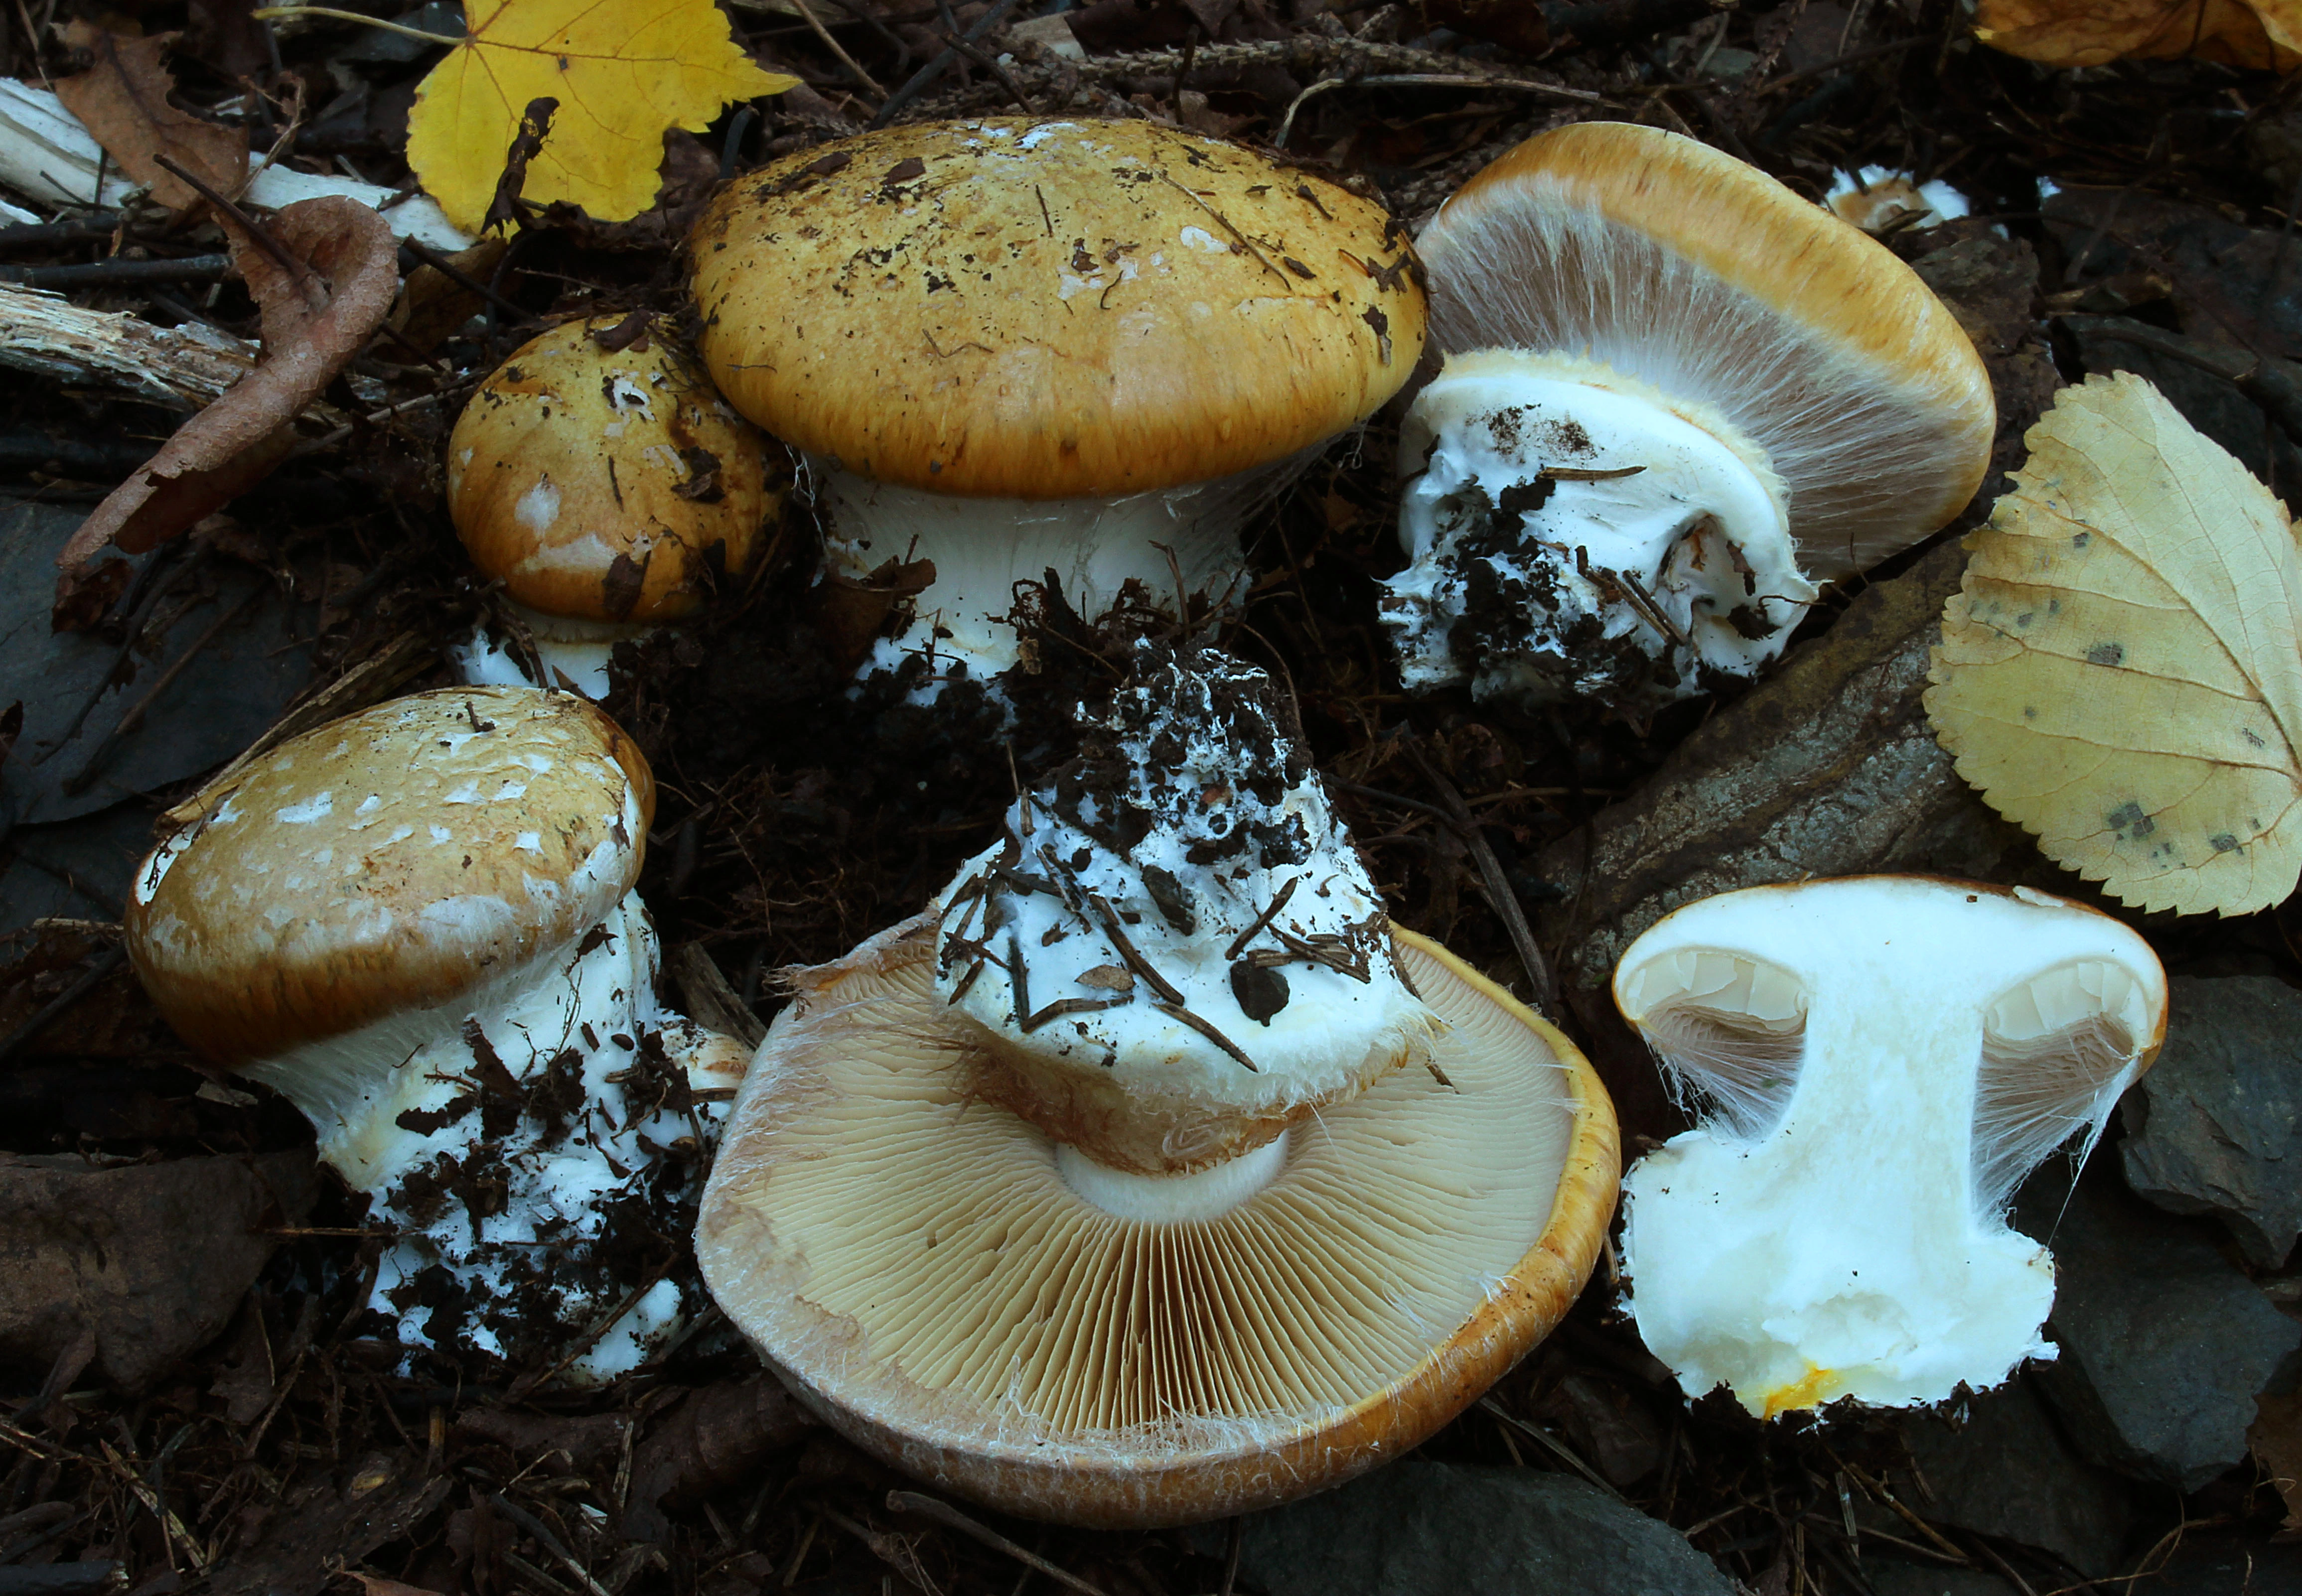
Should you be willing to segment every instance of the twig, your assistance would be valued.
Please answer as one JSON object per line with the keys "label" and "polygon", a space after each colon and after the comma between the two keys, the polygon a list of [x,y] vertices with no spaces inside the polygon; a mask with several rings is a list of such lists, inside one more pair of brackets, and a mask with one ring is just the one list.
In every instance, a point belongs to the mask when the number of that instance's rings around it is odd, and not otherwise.
{"label": "twig", "polygon": [[100,742],[81,768],[59,784],[65,794],[75,796],[88,788],[121,739],[135,732],[149,706],[173,683],[210,641],[265,592],[265,584],[258,580],[238,602],[223,610],[123,714],[113,730]]}
{"label": "twig", "polygon": [[1191,1029],[1207,1039],[1250,1072],[1260,1072],[1248,1055],[1211,1022],[1197,1015],[1182,1004],[1153,999],[1151,1006]]}
{"label": "twig", "polygon": [[0,1041],[0,1063],[9,1058],[24,1043],[36,1036],[83,997],[127,959],[124,943],[109,948],[70,986]]}
{"label": "twig", "polygon": [[1555,1011],[1557,991],[1552,973],[1534,938],[1518,900],[1481,827],[1456,788],[1426,756],[1417,740],[1404,739],[1406,749],[1443,802],[1449,823],[1466,845],[1477,866],[1486,895],[1508,934],[1530,982],[1532,1006],[1546,1015]]}
{"label": "twig", "polygon": [[[942,75],[960,55],[956,45],[939,53],[884,101],[867,126],[873,130],[880,128]],[[963,35],[962,42],[973,44],[999,25],[1015,4],[1017,0],[999,0]]]}
{"label": "twig", "polygon": [[1564,100],[1603,105],[1609,103],[1603,95],[1562,86],[1522,79],[1497,78],[1463,74],[1400,73],[1371,75],[1357,78],[1334,77],[1323,79],[1306,87],[1292,99],[1273,139],[1273,147],[1285,149],[1297,113],[1308,98],[1334,88],[1415,87],[1495,89],[1542,95]]}
{"label": "twig", "polygon": [[529,1533],[595,1596],[611,1595],[570,1552],[542,1520],[514,1503],[500,1491],[491,1493],[492,1503]]}
{"label": "twig", "polygon": [[865,90],[877,100],[885,101],[888,92],[852,58],[815,13],[806,0],[792,0],[794,8],[811,29]]}
{"label": "twig", "polygon": [[912,1513],[932,1519],[1020,1562],[1084,1596],[1106,1596],[1101,1588],[1010,1540],[938,1499],[917,1492],[891,1489],[886,1501],[890,1512]]}
{"label": "twig", "polygon": [[1290,877],[1264,910],[1224,950],[1223,957],[1226,962],[1235,960],[1248,942],[1264,929],[1284,907],[1304,878]]}
{"label": "twig", "polygon": [[139,259],[113,258],[92,263],[45,266],[0,266],[0,282],[34,290],[58,290],[79,287],[188,281],[216,281],[228,274],[231,263],[229,255],[211,254],[172,259]]}
{"label": "twig", "polygon": [[1480,1398],[1479,1405],[1482,1409],[1538,1442],[1591,1483],[1619,1501],[1624,1500],[1620,1491],[1557,1439],[1541,1428],[1508,1412],[1491,1395]]}
{"label": "twig", "polygon": [[317,309],[327,304],[327,291],[305,263],[298,259],[239,206],[184,166],[163,154],[155,155],[155,163],[199,193],[204,199],[243,230],[249,240],[283,271],[311,306]]}
{"label": "twig", "polygon": [[446,257],[430,247],[410,238],[402,240],[402,245],[423,264],[440,273],[452,282],[514,316],[523,324],[542,325],[542,321],[492,288],[465,273]]}

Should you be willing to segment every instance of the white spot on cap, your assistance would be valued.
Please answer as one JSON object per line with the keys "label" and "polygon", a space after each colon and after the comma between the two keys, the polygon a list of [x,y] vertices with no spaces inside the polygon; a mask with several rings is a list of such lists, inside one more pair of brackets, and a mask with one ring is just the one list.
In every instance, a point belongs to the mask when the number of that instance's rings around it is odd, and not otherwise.
{"label": "white spot on cap", "polygon": [[451,838],[451,834],[447,827],[433,824],[428,827],[431,840],[435,844],[449,842]]}
{"label": "white spot on cap", "polygon": [[542,851],[540,833],[532,831],[517,833],[515,844],[517,849],[540,854]]}
{"label": "white spot on cap", "polygon": [[1035,127],[1021,138],[1019,147],[1027,150],[1036,150],[1040,144],[1058,132],[1065,130],[1078,130],[1078,124],[1068,122],[1052,122]]}
{"label": "white spot on cap", "polygon": [[1183,245],[1210,253],[1228,253],[1229,246],[1226,242],[1203,229],[1192,224],[1181,230],[1178,239]]}
{"label": "white spot on cap", "polygon": [[515,517],[522,527],[538,535],[548,533],[556,523],[560,505],[560,493],[547,475],[540,476],[537,483],[518,499],[515,507]]}
{"label": "white spot on cap", "polygon": [[364,816],[371,813],[380,807],[382,803],[381,795],[372,794],[362,801],[356,810],[355,814]]}
{"label": "white spot on cap", "polygon": [[275,811],[275,820],[288,824],[308,824],[325,818],[332,811],[332,793],[324,791],[306,802],[284,807]]}

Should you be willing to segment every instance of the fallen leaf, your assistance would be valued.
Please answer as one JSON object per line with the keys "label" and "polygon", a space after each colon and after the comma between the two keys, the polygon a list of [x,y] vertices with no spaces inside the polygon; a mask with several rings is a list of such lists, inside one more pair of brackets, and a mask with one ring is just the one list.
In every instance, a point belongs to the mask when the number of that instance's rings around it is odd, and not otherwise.
{"label": "fallen leaf", "polygon": [[468,34],[424,80],[410,118],[407,157],[426,189],[460,227],[479,230],[527,107],[538,98],[559,102],[550,139],[530,160],[523,196],[534,204],[570,201],[601,222],[625,221],[646,209],[655,197],[666,130],[702,130],[731,102],[782,93],[800,81],[755,66],[730,35],[727,18],[708,0],[636,0],[614,7],[586,0],[482,0],[468,12]]}
{"label": "fallen leaf", "polygon": [[160,165],[155,158],[164,155],[188,168],[221,192],[234,196],[248,181],[248,149],[245,133],[191,116],[169,102],[175,82],[161,59],[179,36],[172,33],[140,38],[115,35],[86,21],[74,21],[59,30],[65,46],[91,56],[89,71],[55,81],[56,97],[89,130],[113,162],[172,211],[180,213],[205,203],[191,187]]}
{"label": "fallen leaf", "polygon": [[2287,1535],[2302,1529],[2302,1396],[2290,1394],[2258,1398],[2256,1420],[2248,1432],[2250,1449],[2286,1506],[2286,1518],[2281,1529]]}
{"label": "fallen leaf", "polygon": [[139,553],[185,530],[265,476],[283,460],[293,443],[292,421],[360,349],[391,309],[398,290],[397,242],[391,225],[376,213],[352,198],[324,197],[289,206],[273,217],[268,232],[303,269],[299,279],[250,243],[237,245],[235,265],[262,310],[264,356],[249,374],[181,426],[155,456],[102,501],[57,556],[58,579],[54,624],[62,631],[93,624],[88,599],[118,580],[113,562],[92,563],[105,548]]}
{"label": "fallen leaf", "polygon": [[1977,38],[2003,52],[2056,67],[2087,67],[2128,58],[2159,59],[2188,55],[2240,68],[2289,71],[2302,63],[2302,4],[2296,0],[1981,0],[1974,17]]}
{"label": "fallen leaf", "polygon": [[2284,900],[2302,873],[2302,563],[2285,508],[2226,452],[2194,430],[2149,382],[2125,374],[2067,389],[2027,437],[2030,458],[1967,545],[1970,557],[1960,592],[1947,602],[1925,705],[1961,775],[2000,813],[2035,833],[2047,856],[2136,907],[2239,915]]}

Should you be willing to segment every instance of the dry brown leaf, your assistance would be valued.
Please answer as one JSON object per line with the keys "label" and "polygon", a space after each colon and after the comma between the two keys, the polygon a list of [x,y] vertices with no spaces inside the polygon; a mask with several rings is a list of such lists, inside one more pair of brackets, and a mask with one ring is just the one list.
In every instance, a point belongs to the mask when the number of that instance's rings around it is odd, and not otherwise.
{"label": "dry brown leaf", "polygon": [[2066,390],[2026,438],[2031,457],[1967,545],[1970,557],[1960,592],[1947,603],[1925,706],[1961,775],[2000,813],[2037,835],[2042,851],[2130,905],[2189,912],[2248,913],[2286,899],[2302,874],[2302,563],[2285,508],[2227,453],[2196,432],[2148,382],[2125,374]]}
{"label": "dry brown leaf", "polygon": [[2188,55],[2242,68],[2289,71],[2302,63],[2302,0],[1981,0],[1975,15],[1976,37],[1995,49],[2053,66],[2085,68],[2126,58],[2159,59]]}
{"label": "dry brown leaf", "polygon": [[2302,1529],[2302,1394],[2258,1398],[2257,1416],[2248,1432],[2251,1452],[2279,1493],[2288,1514],[2281,1529],[2289,1533]]}
{"label": "dry brown leaf", "polygon": [[91,55],[89,71],[55,82],[55,90],[66,107],[85,124],[113,161],[171,210],[178,213],[204,203],[194,189],[157,164],[163,155],[189,169],[225,196],[236,195],[248,181],[248,150],[244,133],[196,118],[169,103],[175,82],[161,59],[178,36],[172,33],[140,38],[115,35],[85,21],[75,21],[59,30],[66,46]]}
{"label": "dry brown leaf", "polygon": [[153,458],[97,506],[57,558],[59,575],[54,623],[58,629],[80,629],[101,618],[107,590],[117,590],[116,562],[92,563],[105,547],[137,554],[181,532],[258,482],[279,465],[293,444],[292,421],[364,345],[391,309],[399,287],[396,239],[389,222],[355,199],[330,196],[300,202],[279,211],[267,229],[290,256],[307,265],[300,281],[257,248],[240,246],[236,265],[262,310],[265,353],[250,374],[180,427]]}

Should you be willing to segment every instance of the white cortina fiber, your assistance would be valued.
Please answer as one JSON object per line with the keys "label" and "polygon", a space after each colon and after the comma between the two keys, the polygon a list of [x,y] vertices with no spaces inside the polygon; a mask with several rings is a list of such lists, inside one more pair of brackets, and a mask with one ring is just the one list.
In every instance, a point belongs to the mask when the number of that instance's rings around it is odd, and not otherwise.
{"label": "white cortina fiber", "polygon": [[[1450,200],[1417,242],[1431,275],[1432,346],[1449,353],[1508,348],[1584,356],[1680,397],[1710,405],[1762,448],[1787,491],[1792,529],[1809,574],[1835,577],[1863,567],[1910,542],[1903,484],[1924,475],[1945,445],[1943,427],[1892,374],[1654,239],[1609,220],[1575,182],[1541,173]],[[1801,298],[1801,267],[1785,261],[1774,279],[1785,304]]]}

